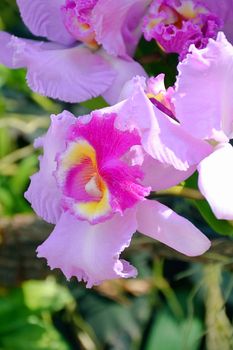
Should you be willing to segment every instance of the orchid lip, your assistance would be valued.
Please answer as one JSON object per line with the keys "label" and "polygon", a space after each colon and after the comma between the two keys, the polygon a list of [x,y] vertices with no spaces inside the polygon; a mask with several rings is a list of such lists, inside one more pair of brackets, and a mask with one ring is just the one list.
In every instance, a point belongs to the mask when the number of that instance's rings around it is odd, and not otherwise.
{"label": "orchid lip", "polygon": [[179,59],[182,61],[187,54],[190,44],[194,44],[199,49],[206,47],[209,38],[216,38],[218,32],[222,26],[222,22],[218,15],[210,12],[203,2],[197,3],[193,0],[182,0],[176,3],[174,0],[162,0],[160,5],[154,0],[152,3],[147,15],[144,18],[144,23],[143,30],[145,39],[149,41],[154,39],[164,52],[179,54]]}
{"label": "orchid lip", "polygon": [[[111,217],[118,212],[122,215],[125,209],[132,207],[144,198],[149,193],[149,189],[145,187],[141,184],[143,174],[137,166],[133,166],[130,162],[124,161],[121,158],[129,151],[132,146],[140,144],[140,138],[136,131],[135,132],[121,131],[116,128],[114,124],[117,115],[113,113],[101,115],[103,114],[93,113],[91,120],[87,124],[78,121],[69,128],[67,136],[67,145],[65,150],[57,155],[57,168],[55,174],[58,186],[62,193],[62,203],[63,209],[80,220],[86,220],[91,224],[95,224],[99,222],[103,222]],[[106,133],[103,136],[103,129]]]}
{"label": "orchid lip", "polygon": [[95,39],[95,33],[92,27],[91,22],[91,12],[98,0],[94,0],[93,3],[88,3],[85,5],[80,2],[79,4],[77,0],[73,1],[67,0],[61,7],[61,12],[64,24],[69,33],[78,41],[82,42],[91,49],[95,50],[99,48],[99,46]]}

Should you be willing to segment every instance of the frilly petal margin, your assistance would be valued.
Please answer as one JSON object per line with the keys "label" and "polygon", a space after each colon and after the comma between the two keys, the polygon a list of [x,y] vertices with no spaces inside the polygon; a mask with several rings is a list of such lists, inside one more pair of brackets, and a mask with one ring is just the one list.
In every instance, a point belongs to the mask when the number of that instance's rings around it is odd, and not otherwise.
{"label": "frilly petal margin", "polygon": [[[18,63],[14,58],[15,54],[15,50],[11,43],[14,36],[6,32],[2,31],[0,31],[0,48],[1,46],[0,55],[0,64],[2,64],[9,68],[13,69],[22,68],[25,66],[25,63],[21,61],[22,62],[18,61]],[[33,40],[27,39],[20,39],[21,41],[25,43],[25,45],[35,45],[41,44],[38,42]]]}
{"label": "frilly petal margin", "polygon": [[9,47],[9,43],[11,40],[11,35],[5,32],[1,31],[0,32],[0,48],[1,46],[0,55],[0,64],[2,64],[10,68],[15,68],[13,61],[14,49],[11,47]]}
{"label": "frilly petal margin", "polygon": [[200,163],[198,167],[199,175],[198,182],[199,188],[201,192],[205,197],[209,203],[216,217],[219,219],[233,220],[233,147],[229,144],[221,144],[216,147],[213,153],[206,158]]}
{"label": "frilly petal margin", "polygon": [[192,45],[190,48],[190,53],[185,60],[178,65],[179,74],[177,79],[173,101],[175,107],[177,119],[181,122],[181,126],[193,136],[204,139],[213,139],[219,142],[223,142],[228,141],[228,137],[233,136],[233,105],[232,101],[233,61],[233,47],[226,39],[224,34],[220,32],[215,40],[209,39],[209,43],[205,49],[199,50]]}
{"label": "frilly petal margin", "polygon": [[67,212],[63,213],[54,230],[46,241],[37,249],[38,257],[42,257],[46,258],[51,269],[60,268],[68,280],[74,275],[80,281],[82,280],[87,283],[87,287],[90,288],[94,285],[97,285],[104,281],[121,277],[126,278],[135,277],[137,273],[136,269],[127,262],[123,260],[119,259],[120,254],[125,248],[129,246],[131,238],[136,229],[136,219],[134,210],[128,210],[123,217],[117,214],[110,220],[97,225],[92,225],[85,221],[79,221],[73,216]]}
{"label": "frilly petal margin", "polygon": [[10,44],[14,49],[14,62],[19,65],[23,66],[27,68],[27,80],[28,84],[32,90],[42,95],[72,103],[81,102],[97,96],[104,92],[113,82],[116,76],[116,73],[108,61],[99,55],[98,52],[93,53],[87,48],[81,45],[69,48],[62,48],[50,43],[37,42],[33,44],[28,43],[24,40],[14,37],[13,36]]}
{"label": "frilly petal margin", "polygon": [[164,205],[156,201],[147,200],[139,204],[137,213],[138,231],[148,236],[161,242],[183,254],[190,256],[197,256],[202,254],[210,248],[210,242],[207,237],[203,234],[190,222],[188,220],[177,214],[172,210]]}
{"label": "frilly petal margin", "polygon": [[35,147],[43,147],[45,153],[40,158],[40,170],[35,174],[31,176],[31,183],[24,197],[30,202],[32,207],[37,214],[38,215],[48,222],[55,224],[58,220],[62,212],[61,205],[61,196],[53,173],[57,166],[55,159],[57,153],[62,151],[65,147],[65,137],[67,130],[77,119],[70,113],[66,111],[57,116],[53,115],[51,117],[51,125],[45,136],[36,140]]}
{"label": "frilly petal margin", "polygon": [[60,8],[64,4],[65,0],[17,0],[18,5],[22,19],[31,32],[36,36],[45,37],[50,40],[63,44],[68,45],[74,42],[75,40],[69,33],[65,27],[63,23],[62,16]]}

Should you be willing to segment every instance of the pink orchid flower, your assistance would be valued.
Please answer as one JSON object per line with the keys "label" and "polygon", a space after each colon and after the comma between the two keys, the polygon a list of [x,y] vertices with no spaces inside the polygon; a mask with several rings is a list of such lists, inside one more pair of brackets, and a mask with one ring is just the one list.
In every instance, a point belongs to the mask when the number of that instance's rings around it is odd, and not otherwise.
{"label": "pink orchid flower", "polygon": [[23,21],[34,35],[47,38],[49,42],[42,42],[17,38],[4,32],[0,32],[0,63],[12,68],[19,68],[23,67],[27,69],[27,82],[32,90],[46,96],[74,103],[84,101],[113,89],[116,94],[120,92],[122,84],[137,74],[146,74],[141,66],[130,58],[134,51],[141,33],[140,21],[145,12],[147,3],[142,0],[122,0],[118,1],[108,0],[81,0],[17,0],[18,5]]}
{"label": "pink orchid flower", "polygon": [[205,49],[198,50],[192,45],[190,49],[191,52],[183,62],[178,65],[179,74],[176,85],[176,90],[173,101],[176,112],[176,116],[179,120],[183,129],[192,135],[196,137],[207,141],[213,145],[213,150],[210,155],[202,160],[198,166],[199,176],[199,188],[208,201],[213,211],[217,218],[233,220],[233,148],[229,142],[233,137],[233,103],[232,92],[233,70],[233,47],[227,40],[223,33],[219,33],[216,41],[211,39]]}
{"label": "pink orchid flower", "polygon": [[[144,151],[154,159],[171,166],[180,171],[195,170],[195,167],[202,159],[210,154],[213,147],[206,142],[195,137],[186,131],[179,123],[174,112],[174,107],[171,99],[174,93],[172,88],[166,90],[164,84],[164,75],[162,74],[155,78],[151,78],[147,80],[143,77],[135,77],[124,85],[120,98],[124,100],[115,105],[114,108],[120,116],[117,126],[122,129],[137,129],[141,137],[141,141]],[[110,111],[113,107],[108,107],[104,109],[106,112]]]}
{"label": "pink orchid flower", "polygon": [[153,0],[147,14],[144,19],[144,24],[143,28],[145,39],[149,41],[153,39],[156,40],[160,47],[166,52],[178,53],[181,61],[189,51],[190,44],[194,44],[199,49],[203,48],[207,45],[209,38],[216,38],[218,31],[222,29],[231,40],[233,39],[232,34],[233,6],[233,1],[231,0],[224,1],[202,0]]}
{"label": "pink orchid flower", "polygon": [[[79,281],[84,280],[89,288],[109,279],[135,277],[137,273],[136,269],[120,257],[121,252],[129,245],[132,237],[136,230],[152,238],[162,242],[182,253],[191,256],[202,254],[209,248],[210,242],[200,231],[187,220],[178,215],[169,208],[157,202],[146,198],[153,187],[157,189],[164,188],[164,177],[169,185],[177,183],[177,173],[181,173],[179,180],[188,176],[184,171],[180,171],[153,158],[145,152],[141,140],[145,131],[138,127],[123,130],[117,125],[123,125],[122,112],[132,102],[127,99],[118,105],[93,112],[91,115],[78,118],[66,111],[59,115],[51,117],[51,125],[46,135],[36,141],[36,147],[43,147],[44,153],[40,160],[40,171],[32,176],[29,188],[25,195],[38,215],[47,221],[56,225],[53,231],[46,241],[37,250],[38,256],[46,258],[51,268],[60,268],[68,279],[75,275]],[[165,175],[168,170],[169,176]],[[153,171],[153,180],[151,175]]]}

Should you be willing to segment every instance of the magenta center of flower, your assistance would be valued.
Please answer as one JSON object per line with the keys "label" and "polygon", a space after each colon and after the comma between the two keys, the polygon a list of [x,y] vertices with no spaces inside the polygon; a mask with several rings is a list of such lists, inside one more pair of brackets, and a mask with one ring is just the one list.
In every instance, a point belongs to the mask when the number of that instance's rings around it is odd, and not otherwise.
{"label": "magenta center of flower", "polygon": [[97,4],[98,0],[66,0],[65,4],[61,8],[62,15],[64,24],[68,31],[75,39],[84,43],[88,46],[92,48],[97,48],[98,45],[95,39],[95,33],[92,27],[91,21],[91,17],[92,11],[96,4]]}
{"label": "magenta center of flower", "polygon": [[63,194],[63,207],[79,218],[87,220],[92,223],[104,221],[116,212],[122,212],[126,209],[131,207],[141,200],[149,194],[149,189],[143,187],[140,183],[142,176],[142,172],[137,166],[133,166],[123,161],[122,159],[132,146],[140,144],[140,139],[138,135],[134,133],[120,131],[114,127],[115,114],[105,115],[105,117],[94,115],[89,123],[85,124],[78,121],[71,127],[68,138],[66,150],[57,156],[57,161],[58,167],[55,175],[59,186]]}
{"label": "magenta center of flower", "polygon": [[211,13],[201,2],[195,3],[191,0],[166,0],[156,1],[154,0],[150,7],[147,15],[144,19],[144,23],[143,30],[145,39],[149,41],[155,39],[162,49],[167,52],[174,52],[180,54],[182,59],[188,51],[190,44],[195,44],[197,48],[204,48],[207,44],[209,38],[216,38],[217,34],[221,26],[221,21],[217,16]]}

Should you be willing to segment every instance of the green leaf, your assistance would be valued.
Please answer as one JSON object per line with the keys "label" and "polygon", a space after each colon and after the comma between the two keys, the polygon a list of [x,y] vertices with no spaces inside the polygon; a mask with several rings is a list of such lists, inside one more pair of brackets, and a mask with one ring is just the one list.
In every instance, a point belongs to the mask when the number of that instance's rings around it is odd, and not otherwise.
{"label": "green leaf", "polygon": [[61,108],[60,105],[59,105],[52,100],[46,97],[35,93],[31,93],[31,98],[44,110],[49,113],[56,114],[60,113],[61,112]]}
{"label": "green leaf", "polygon": [[26,186],[29,181],[29,176],[30,176],[36,171],[36,167],[38,162],[37,156],[34,154],[30,156],[29,156],[21,161],[18,167],[16,174],[11,178],[10,183],[11,188],[14,193],[14,194],[21,195],[25,190]]}
{"label": "green leaf", "polygon": [[218,220],[213,213],[207,201],[203,200],[199,201],[194,201],[194,204],[197,208],[205,220],[214,231],[221,235],[233,237],[233,226],[229,221],[225,220]]}
{"label": "green leaf", "polygon": [[14,205],[14,200],[10,192],[7,188],[2,187],[1,180],[1,175],[0,177],[0,215],[9,215],[12,211],[12,209]]}
{"label": "green leaf", "polygon": [[0,128],[0,159],[7,155],[13,148],[14,143],[11,137],[9,130],[6,128]]}
{"label": "green leaf", "polygon": [[5,295],[0,297],[0,340],[4,334],[10,333],[16,330],[25,324],[25,320],[29,314],[28,310],[25,306],[22,291],[20,288],[15,288]]}
{"label": "green leaf", "polygon": [[26,76],[26,71],[23,67],[22,69],[12,70],[10,70],[7,79],[7,85],[9,89],[10,87],[13,91],[17,91],[18,98],[21,96],[19,95],[26,96],[31,94],[31,90],[29,88],[26,83],[25,74]]}
{"label": "green leaf", "polygon": [[[233,226],[229,221],[225,220],[220,220],[216,218],[209,205],[207,201],[205,200],[192,200],[193,205],[197,208],[204,219],[213,230],[217,233],[221,235],[228,236],[232,236],[233,238]],[[186,179],[185,186],[197,189],[198,189],[197,180],[198,182],[198,174],[196,171],[187,181]]]}
{"label": "green leaf", "polygon": [[25,304],[29,309],[34,310],[43,310],[58,311],[62,309],[65,305],[73,303],[73,299],[67,288],[64,287],[56,283],[55,279],[51,276],[44,281],[31,280],[23,284],[22,288],[24,296]]}
{"label": "green leaf", "polygon": [[137,297],[122,305],[105,298],[101,298],[100,296],[85,292],[85,294],[77,299],[80,312],[87,323],[94,331],[99,342],[107,345],[105,346],[115,350],[129,349],[133,349],[132,344],[134,344],[136,349],[139,347],[143,333],[142,329],[144,328],[151,311],[149,300],[144,297]]}
{"label": "green leaf", "polygon": [[7,336],[2,337],[1,341],[3,350],[27,350],[31,349],[36,350],[69,350],[70,348],[63,339],[57,331],[53,326],[42,321],[36,316],[30,316],[25,324],[18,329]]}
{"label": "green leaf", "polygon": [[[16,288],[12,290],[4,295],[0,296],[0,350],[26,350],[30,349],[37,350],[70,350],[69,346],[53,325],[52,316],[49,310],[61,309],[67,301],[69,293],[65,292],[65,288],[58,285],[53,279],[39,282],[35,281],[26,282],[22,288]],[[26,294],[30,293],[30,297]]]}
{"label": "green leaf", "polygon": [[[7,80],[9,73],[9,69],[6,68],[2,65],[0,65],[0,87],[2,87],[5,83]],[[0,22],[0,28],[1,26],[1,20]]]}
{"label": "green leaf", "polygon": [[80,103],[80,105],[91,110],[93,110],[103,108],[108,106],[108,105],[105,101],[101,96],[94,98],[90,100]]}
{"label": "green leaf", "polygon": [[201,322],[197,319],[187,319],[180,322],[176,321],[168,312],[164,311],[158,314],[152,327],[145,350],[165,349],[168,350],[198,350],[201,341],[202,333],[202,327]]}

